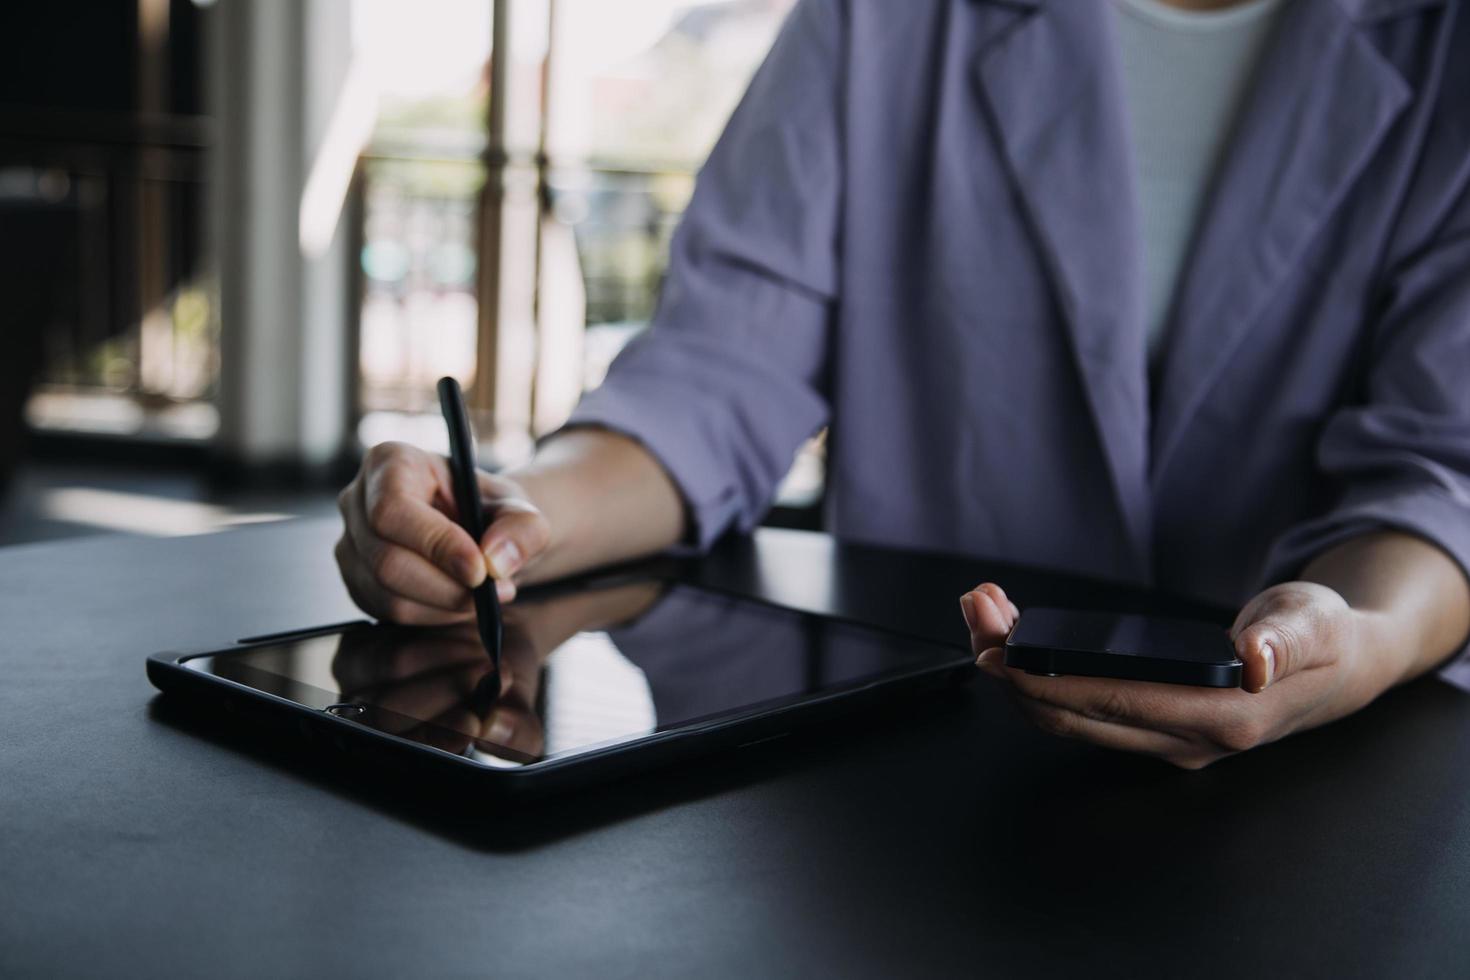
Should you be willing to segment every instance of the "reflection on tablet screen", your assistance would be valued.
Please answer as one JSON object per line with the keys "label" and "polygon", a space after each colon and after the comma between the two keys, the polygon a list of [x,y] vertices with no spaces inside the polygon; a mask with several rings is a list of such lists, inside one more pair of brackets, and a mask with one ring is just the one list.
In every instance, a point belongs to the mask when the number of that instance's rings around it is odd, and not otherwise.
{"label": "reflection on tablet screen", "polygon": [[490,663],[472,624],[436,630],[378,626],[187,660],[185,665],[318,709],[328,708],[357,722],[495,766],[515,766],[573,755],[703,720],[741,714],[886,675],[954,664],[964,652],[687,587],[640,582],[592,589],[506,606],[500,686],[490,691]]}

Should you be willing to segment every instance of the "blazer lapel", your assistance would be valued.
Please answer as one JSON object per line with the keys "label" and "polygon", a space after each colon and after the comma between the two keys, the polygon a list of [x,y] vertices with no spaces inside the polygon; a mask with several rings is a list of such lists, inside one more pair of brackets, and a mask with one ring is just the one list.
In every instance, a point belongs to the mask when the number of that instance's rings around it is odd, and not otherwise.
{"label": "blazer lapel", "polygon": [[1133,542],[1139,578],[1149,578],[1151,518],[1148,478],[1148,393],[1132,158],[1110,9],[1106,3],[1069,0],[979,0],[974,67],[983,112],[994,133],[1047,272],[1108,466],[1119,509]]}
{"label": "blazer lapel", "polygon": [[1157,480],[1222,369],[1321,226],[1342,200],[1410,98],[1409,85],[1364,36],[1354,17],[1387,16],[1424,0],[1298,0],[1286,7],[1274,41],[1264,58],[1201,221],[1194,248],[1184,268],[1165,352],[1153,434],[1152,473]]}

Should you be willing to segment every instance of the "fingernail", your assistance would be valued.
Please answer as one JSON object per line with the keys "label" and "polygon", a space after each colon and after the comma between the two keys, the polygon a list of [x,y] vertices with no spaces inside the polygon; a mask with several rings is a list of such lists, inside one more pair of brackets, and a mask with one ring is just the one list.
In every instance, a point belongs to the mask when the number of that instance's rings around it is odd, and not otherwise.
{"label": "fingernail", "polygon": [[514,542],[507,540],[495,545],[487,551],[487,559],[490,564],[492,572],[497,579],[509,579],[518,568],[521,562],[521,551]]}
{"label": "fingernail", "polygon": [[1260,690],[1264,690],[1272,682],[1274,674],[1274,651],[1272,647],[1269,643],[1262,643],[1261,650],[1265,664],[1265,677]]}
{"label": "fingernail", "polygon": [[495,584],[496,586],[497,597],[502,603],[507,603],[513,600],[516,594],[517,589],[514,583],[503,579],[497,579]]}
{"label": "fingernail", "polygon": [[500,745],[506,745],[508,740],[513,733],[515,727],[503,713],[496,713],[485,735],[485,740]]}
{"label": "fingernail", "polygon": [[977,617],[974,606],[975,601],[973,597],[969,592],[960,597],[960,603],[964,617],[970,632],[975,632],[977,628]]}

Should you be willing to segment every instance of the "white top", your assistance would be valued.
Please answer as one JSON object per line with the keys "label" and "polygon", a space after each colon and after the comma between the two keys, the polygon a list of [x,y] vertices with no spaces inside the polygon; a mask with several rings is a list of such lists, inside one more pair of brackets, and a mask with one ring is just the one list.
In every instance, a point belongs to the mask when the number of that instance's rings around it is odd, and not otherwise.
{"label": "white top", "polygon": [[1253,75],[1282,5],[1282,0],[1253,0],[1212,11],[1186,11],[1157,0],[1115,0],[1124,92],[1131,120],[1142,244],[1147,334],[1151,361],[1161,349],[1183,260],[1191,247],[1200,213]]}

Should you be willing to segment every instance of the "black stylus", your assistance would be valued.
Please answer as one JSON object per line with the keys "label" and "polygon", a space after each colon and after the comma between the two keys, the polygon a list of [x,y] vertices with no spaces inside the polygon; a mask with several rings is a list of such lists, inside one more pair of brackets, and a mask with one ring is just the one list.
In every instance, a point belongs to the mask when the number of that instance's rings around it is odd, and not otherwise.
{"label": "black stylus", "polygon": [[[476,457],[475,446],[460,385],[453,377],[443,377],[437,385],[441,408],[449,432],[451,481],[460,523],[479,547],[485,530],[485,517],[476,474]],[[502,640],[502,620],[495,580],[489,576],[472,592],[480,637],[492,661],[495,676],[499,674]]]}

